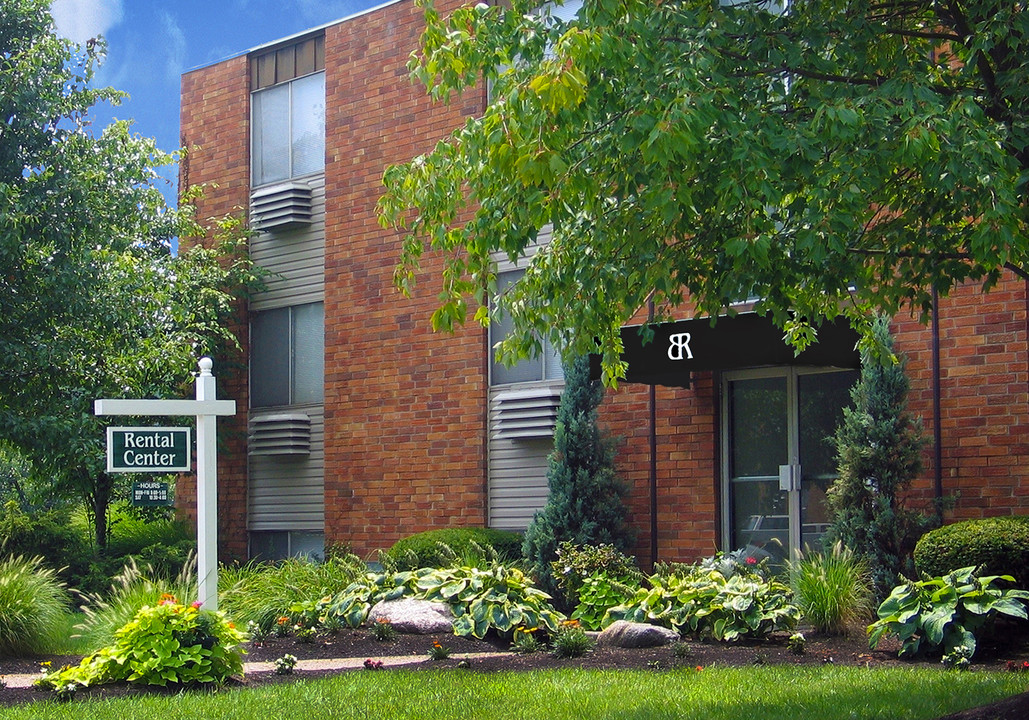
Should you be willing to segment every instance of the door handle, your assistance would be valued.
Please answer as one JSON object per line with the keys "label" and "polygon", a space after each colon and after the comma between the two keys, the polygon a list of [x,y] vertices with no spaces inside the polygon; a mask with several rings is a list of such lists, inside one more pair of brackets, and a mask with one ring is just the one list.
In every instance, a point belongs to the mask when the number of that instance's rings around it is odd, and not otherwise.
{"label": "door handle", "polygon": [[801,466],[798,464],[779,465],[779,489],[788,492],[800,490],[801,482]]}

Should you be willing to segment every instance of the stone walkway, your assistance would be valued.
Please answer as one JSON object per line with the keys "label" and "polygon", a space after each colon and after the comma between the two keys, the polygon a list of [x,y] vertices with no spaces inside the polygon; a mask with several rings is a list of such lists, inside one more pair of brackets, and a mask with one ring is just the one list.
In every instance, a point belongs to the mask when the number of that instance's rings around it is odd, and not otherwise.
{"label": "stone walkway", "polygon": [[[314,659],[297,661],[295,672],[318,670],[345,670],[363,668],[366,658],[339,658],[335,659]],[[391,667],[418,664],[431,661],[425,654],[413,656],[383,656],[374,659],[382,662],[382,667]],[[41,674],[16,674],[3,676],[6,686],[12,688],[28,688]],[[274,672],[274,662],[253,662],[244,664],[244,674],[270,672]],[[509,654],[504,652],[482,652],[480,653],[453,653],[448,657],[458,660],[501,656]]]}

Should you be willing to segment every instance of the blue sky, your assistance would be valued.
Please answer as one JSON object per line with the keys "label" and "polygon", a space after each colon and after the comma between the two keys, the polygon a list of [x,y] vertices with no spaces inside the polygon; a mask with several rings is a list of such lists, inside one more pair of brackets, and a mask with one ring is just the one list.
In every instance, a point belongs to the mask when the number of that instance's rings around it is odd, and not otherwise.
{"label": "blue sky", "polygon": [[[113,118],[134,120],[134,132],[155,138],[162,149],[171,152],[179,147],[179,110],[180,76],[185,71],[240,54],[247,50],[306,29],[341,19],[367,8],[383,4],[382,0],[54,0],[51,8],[59,34],[81,43],[101,34],[108,42],[108,56],[94,83],[128,92],[131,97],[118,107],[99,106],[92,117],[100,128]],[[164,194],[173,199],[175,191],[169,185]]]}

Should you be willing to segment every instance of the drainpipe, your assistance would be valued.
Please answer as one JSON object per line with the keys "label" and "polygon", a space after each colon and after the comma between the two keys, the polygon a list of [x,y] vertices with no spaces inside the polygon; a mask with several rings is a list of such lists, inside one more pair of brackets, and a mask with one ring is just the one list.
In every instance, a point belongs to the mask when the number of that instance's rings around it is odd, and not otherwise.
{"label": "drainpipe", "polygon": [[942,462],[941,391],[940,346],[939,308],[939,300],[937,291],[934,286],[932,293],[932,377],[934,440],[934,495],[936,502],[936,511],[937,517],[941,524],[943,520],[943,477]]}
{"label": "drainpipe", "polygon": [[[657,459],[656,454],[657,450],[656,427],[656,386],[652,384],[648,386],[649,422],[649,501],[650,523],[650,550],[651,568],[658,560],[658,539],[657,534],[658,530],[657,513]],[[652,297],[648,302],[648,322],[652,322],[654,317],[654,305]]]}

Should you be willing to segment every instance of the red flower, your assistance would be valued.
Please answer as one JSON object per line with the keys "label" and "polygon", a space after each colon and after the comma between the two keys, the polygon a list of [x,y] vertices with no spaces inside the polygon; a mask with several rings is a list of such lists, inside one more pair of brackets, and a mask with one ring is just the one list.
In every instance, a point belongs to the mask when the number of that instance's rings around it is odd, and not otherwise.
{"label": "red flower", "polygon": [[752,557],[748,557],[746,558],[745,559],[745,563],[749,565],[756,565],[758,561],[757,560],[756,558]]}

